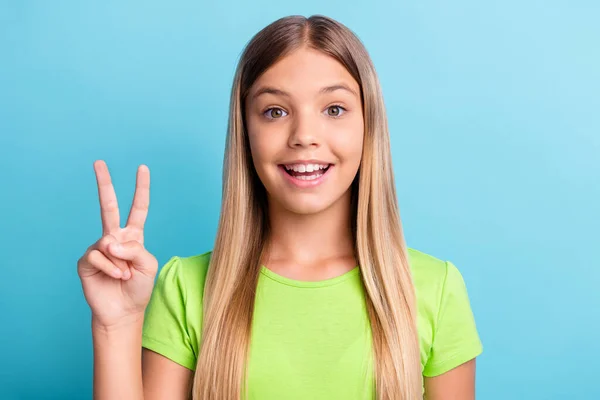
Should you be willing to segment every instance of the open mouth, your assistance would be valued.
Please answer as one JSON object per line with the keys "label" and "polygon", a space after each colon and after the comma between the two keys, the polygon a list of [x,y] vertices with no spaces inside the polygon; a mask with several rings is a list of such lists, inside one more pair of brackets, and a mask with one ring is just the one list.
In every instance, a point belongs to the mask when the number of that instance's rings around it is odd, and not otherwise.
{"label": "open mouth", "polygon": [[325,175],[332,165],[333,164],[309,164],[307,165],[280,165],[279,167],[283,169],[285,173],[294,178],[299,180],[308,181],[313,181],[318,179]]}

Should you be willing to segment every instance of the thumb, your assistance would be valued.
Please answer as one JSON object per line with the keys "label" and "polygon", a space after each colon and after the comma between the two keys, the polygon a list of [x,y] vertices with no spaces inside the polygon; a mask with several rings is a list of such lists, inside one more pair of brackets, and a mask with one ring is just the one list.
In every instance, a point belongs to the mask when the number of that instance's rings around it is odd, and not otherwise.
{"label": "thumb", "polygon": [[133,267],[138,270],[143,271],[151,272],[156,270],[158,266],[158,263],[155,257],[144,248],[142,244],[137,241],[129,241],[124,243],[112,242],[108,245],[109,252],[120,259],[130,261]]}

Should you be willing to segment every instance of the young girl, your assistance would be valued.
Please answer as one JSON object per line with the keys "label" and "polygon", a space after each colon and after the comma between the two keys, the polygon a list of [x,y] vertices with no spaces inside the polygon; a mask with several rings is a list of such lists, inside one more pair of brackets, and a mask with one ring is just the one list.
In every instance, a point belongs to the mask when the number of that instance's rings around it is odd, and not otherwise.
{"label": "young girl", "polygon": [[385,109],[375,69],[363,45],[350,30],[330,18],[317,16],[282,18],[263,29],[250,42],[242,55],[233,84],[224,166],[222,209],[213,251],[188,257],[173,257],[163,267],[155,283],[158,261],[144,248],[143,233],[149,202],[149,169],[145,166],[139,167],[133,205],[125,228],[121,228],[116,197],[106,165],[101,160],[95,163],[104,234],[79,260],[78,269],[86,299],[91,309],[94,352],[94,394],[96,399],[182,399],[221,400],[344,399],[437,400],[474,398],[475,358],[482,350],[463,280],[455,265],[405,246],[396,198]]}

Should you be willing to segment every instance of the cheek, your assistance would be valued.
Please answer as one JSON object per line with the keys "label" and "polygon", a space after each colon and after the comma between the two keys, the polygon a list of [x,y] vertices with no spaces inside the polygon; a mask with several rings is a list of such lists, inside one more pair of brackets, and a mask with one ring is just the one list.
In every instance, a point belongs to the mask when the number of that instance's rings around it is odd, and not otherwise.
{"label": "cheek", "polygon": [[264,135],[261,135],[258,127],[254,118],[249,118],[247,122],[248,138],[252,157],[255,164],[259,164],[263,154],[265,153],[265,146]]}
{"label": "cheek", "polygon": [[273,159],[277,153],[278,145],[275,139],[278,135],[272,135],[268,127],[260,126],[249,119],[248,124],[248,138],[253,162],[257,170],[261,170],[265,164],[272,162]]}
{"label": "cheek", "polygon": [[340,134],[336,135],[332,144],[333,149],[342,160],[348,163],[355,164],[359,162],[362,155],[363,142],[364,138],[364,131],[362,119],[357,119],[349,122]]}

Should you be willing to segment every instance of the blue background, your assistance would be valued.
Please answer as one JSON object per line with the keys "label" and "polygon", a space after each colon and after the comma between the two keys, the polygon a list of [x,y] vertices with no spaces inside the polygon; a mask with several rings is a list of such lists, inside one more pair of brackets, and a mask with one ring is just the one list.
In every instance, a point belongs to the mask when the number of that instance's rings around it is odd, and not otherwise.
{"label": "blue background", "polygon": [[268,1],[238,2],[172,1],[0,1],[0,243],[2,274],[0,282],[0,399],[91,399],[92,355],[89,312],[76,271],[76,261],[101,234],[93,160],[107,160],[125,216],[133,196],[136,166],[147,163],[152,173],[151,209],[147,226],[147,246],[163,264],[172,255],[192,255],[212,248],[220,202],[221,169],[230,86],[236,62],[245,43],[262,27],[285,14],[326,14],[348,25],[364,41],[378,69],[389,113],[395,169],[405,233],[410,246],[456,263],[465,278],[485,350],[477,364],[478,399],[600,399],[597,376],[600,353],[600,271],[600,49],[600,4],[596,1],[431,1],[303,1],[304,6]]}

